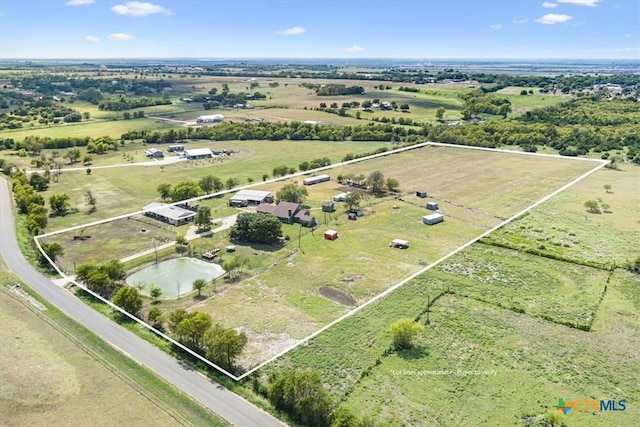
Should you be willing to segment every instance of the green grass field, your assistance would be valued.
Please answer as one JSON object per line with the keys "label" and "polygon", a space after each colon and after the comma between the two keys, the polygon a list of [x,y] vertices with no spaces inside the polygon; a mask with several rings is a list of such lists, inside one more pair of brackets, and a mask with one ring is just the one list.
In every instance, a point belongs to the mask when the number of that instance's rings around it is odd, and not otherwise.
{"label": "green grass field", "polygon": [[9,285],[19,281],[6,271],[4,264],[0,262],[0,305],[0,321],[3,326],[0,330],[0,411],[3,415],[3,426],[103,424],[107,419],[109,424],[146,425],[152,417],[154,425],[163,426],[185,425],[222,426],[226,423],[142,367],[138,365],[50,306],[43,312],[9,290]]}

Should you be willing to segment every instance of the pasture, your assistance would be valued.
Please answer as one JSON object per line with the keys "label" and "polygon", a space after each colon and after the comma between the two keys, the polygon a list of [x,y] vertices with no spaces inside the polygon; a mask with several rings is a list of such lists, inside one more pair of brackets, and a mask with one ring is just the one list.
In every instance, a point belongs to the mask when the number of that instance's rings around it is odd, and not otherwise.
{"label": "pasture", "polygon": [[[2,263],[0,274],[3,288],[0,292],[0,321],[3,326],[0,330],[0,348],[2,355],[0,359],[0,411],[3,415],[3,426],[72,425],[103,425],[107,419],[109,424],[144,425],[152,418],[157,426],[196,425],[224,426],[224,422],[141,367],[50,307],[42,312],[35,308],[28,308],[29,303],[18,301],[8,289],[8,283],[15,283],[15,279],[5,272]],[[79,344],[79,336],[84,342]]]}

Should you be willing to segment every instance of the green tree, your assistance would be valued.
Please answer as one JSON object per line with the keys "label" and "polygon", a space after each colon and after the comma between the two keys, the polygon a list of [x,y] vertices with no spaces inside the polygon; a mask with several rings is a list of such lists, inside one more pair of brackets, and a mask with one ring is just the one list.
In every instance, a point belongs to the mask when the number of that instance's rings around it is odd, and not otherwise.
{"label": "green tree", "polygon": [[69,161],[70,165],[76,162],[80,159],[81,155],[81,151],[79,148],[75,147],[74,148],[70,148],[65,155],[65,156]]}
{"label": "green tree", "polygon": [[153,299],[154,297],[154,300],[156,303],[162,294],[162,290],[160,287],[153,285],[151,285],[150,290],[150,294]]}
{"label": "green tree", "polygon": [[594,200],[589,200],[584,203],[584,205],[590,213],[599,213],[601,212],[600,207],[598,202]]}
{"label": "green tree", "polygon": [[390,329],[392,335],[393,343],[396,349],[400,349],[410,347],[413,341],[420,332],[424,330],[424,326],[408,318],[404,318],[396,321],[391,324]]}
{"label": "green tree", "polygon": [[170,331],[177,334],[178,326],[182,320],[186,319],[187,314],[186,310],[182,308],[179,308],[169,313],[168,324]]}
{"label": "green tree", "polygon": [[269,381],[268,396],[272,404],[278,409],[285,411],[295,419],[307,425],[320,426],[328,426],[330,422],[332,403],[331,399],[324,387],[319,373],[311,370],[303,371],[286,371],[270,375]]}
{"label": "green tree", "polygon": [[31,174],[29,181],[34,190],[39,191],[46,191],[49,185],[49,180],[38,173],[36,172],[35,172]]}
{"label": "green tree", "polygon": [[160,184],[157,186],[157,190],[162,200],[166,200],[170,198],[171,192],[171,184],[167,183],[162,183],[164,184]]}
{"label": "green tree", "polygon": [[444,115],[446,111],[447,110],[443,107],[439,107],[436,111],[436,119],[440,121],[442,120]]}
{"label": "green tree", "polygon": [[[56,259],[60,257],[64,256],[64,248],[59,243],[55,242],[48,243],[44,242],[41,245],[42,249],[52,262],[55,263]],[[40,263],[43,265],[47,265],[48,263],[47,259],[41,253],[40,258]]]}
{"label": "green tree", "polygon": [[143,302],[142,297],[137,289],[133,287],[127,286],[121,286],[114,292],[113,297],[113,303],[120,307],[124,310],[134,315],[138,315],[138,314],[142,307]]}
{"label": "green tree", "polygon": [[192,285],[194,287],[192,288],[198,291],[198,296],[201,296],[201,292],[202,290],[206,285],[206,281],[203,279],[195,279]]}
{"label": "green tree", "polygon": [[291,184],[287,184],[277,191],[276,196],[276,201],[278,202],[283,201],[300,204],[304,203],[305,199],[308,194],[307,188],[303,186],[299,186],[293,183],[289,183]]}
{"label": "green tree", "polygon": [[208,206],[200,205],[197,210],[196,215],[194,219],[194,224],[201,230],[207,230],[211,229],[211,221],[212,217],[211,212],[211,208]]}
{"label": "green tree", "polygon": [[164,317],[162,311],[159,307],[153,306],[149,311],[147,315],[147,319],[155,328],[159,329],[161,328],[163,323],[164,323]]}
{"label": "green tree", "polygon": [[235,225],[230,229],[230,239],[245,242],[271,244],[278,242],[279,238],[282,234],[282,223],[275,216],[271,215],[243,212],[238,215]]}
{"label": "green tree", "polygon": [[362,197],[360,193],[356,192],[351,192],[345,196],[344,202],[347,207],[349,210],[358,209],[360,205]]}
{"label": "green tree", "polygon": [[227,369],[231,369],[235,360],[242,352],[248,341],[246,334],[238,332],[232,329],[226,329],[218,323],[205,333],[203,339],[203,346],[206,351],[206,357],[215,363]]}
{"label": "green tree", "polygon": [[207,313],[195,311],[186,314],[185,318],[181,320],[176,329],[176,332],[180,339],[187,346],[194,350],[201,350],[201,341],[205,333],[212,325],[211,316]]}
{"label": "green tree", "polygon": [[347,407],[341,404],[333,413],[333,420],[330,427],[364,427],[364,423]]}
{"label": "green tree", "polygon": [[49,204],[53,212],[57,214],[63,214],[67,212],[70,207],[70,197],[66,194],[53,194],[49,199]]}
{"label": "green tree", "polygon": [[198,185],[195,181],[186,180],[176,183],[170,190],[170,198],[172,202],[176,202],[180,201],[194,198],[199,197],[204,195],[203,191]]}
{"label": "green tree", "polygon": [[208,194],[212,192],[216,187],[216,180],[220,182],[220,179],[212,175],[206,175],[199,180],[198,184],[199,186],[204,192]]}
{"label": "green tree", "polygon": [[379,194],[383,192],[384,190],[385,181],[383,173],[380,171],[372,171],[367,179],[367,184],[370,188],[372,193]]}
{"label": "green tree", "polygon": [[613,187],[609,184],[605,184],[603,187],[606,193],[610,193],[612,188]]}
{"label": "green tree", "polygon": [[231,177],[227,179],[225,183],[227,189],[231,189],[239,185],[240,183],[240,181],[236,178]]}
{"label": "green tree", "polygon": [[399,183],[397,179],[393,178],[387,178],[386,182],[385,183],[386,187],[390,192],[394,192],[398,191],[399,187]]}

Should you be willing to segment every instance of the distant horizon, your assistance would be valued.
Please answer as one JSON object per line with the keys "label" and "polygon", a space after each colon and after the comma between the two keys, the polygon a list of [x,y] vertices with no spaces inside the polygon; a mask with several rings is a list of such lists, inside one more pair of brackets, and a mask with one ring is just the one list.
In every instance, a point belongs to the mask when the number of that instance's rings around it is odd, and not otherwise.
{"label": "distant horizon", "polygon": [[404,59],[427,60],[431,58],[470,60],[520,60],[543,59],[572,60],[640,60],[640,2],[633,0],[522,0],[515,1],[467,0],[432,1],[428,0],[307,0],[294,2],[290,0],[180,0],[131,1],[127,0],[1,0],[0,5],[0,59],[112,59],[208,58],[287,59],[307,60],[324,58],[349,61],[361,59]]}

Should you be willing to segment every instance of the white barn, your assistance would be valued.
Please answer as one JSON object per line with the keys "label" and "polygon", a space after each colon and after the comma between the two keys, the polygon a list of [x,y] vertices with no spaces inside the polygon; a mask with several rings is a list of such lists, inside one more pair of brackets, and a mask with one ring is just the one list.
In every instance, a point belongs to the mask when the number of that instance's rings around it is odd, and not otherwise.
{"label": "white barn", "polygon": [[184,150],[184,157],[190,160],[194,160],[208,158],[212,158],[213,156],[213,152],[208,148],[197,148],[195,149],[190,149]]}
{"label": "white barn", "polygon": [[219,114],[214,114],[216,115],[208,115],[200,116],[196,119],[196,123],[199,124],[214,123],[221,122],[224,120],[224,116],[223,116]]}
{"label": "white barn", "polygon": [[439,213],[434,213],[434,214],[423,216],[422,221],[423,219],[423,223],[429,225],[433,225],[444,221],[444,215]]}
{"label": "white barn", "polygon": [[325,182],[330,181],[330,176],[325,174],[321,175],[319,175],[308,178],[303,179],[303,184],[306,185],[313,185],[321,182]]}

